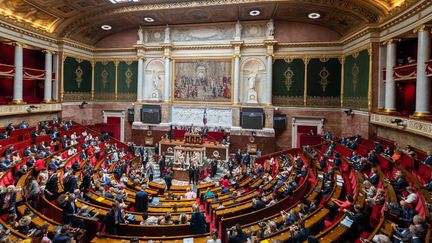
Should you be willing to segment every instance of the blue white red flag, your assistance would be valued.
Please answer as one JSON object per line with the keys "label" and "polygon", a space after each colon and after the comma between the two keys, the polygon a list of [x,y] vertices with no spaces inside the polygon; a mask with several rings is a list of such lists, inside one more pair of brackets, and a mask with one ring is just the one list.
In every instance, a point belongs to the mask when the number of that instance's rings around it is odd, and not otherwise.
{"label": "blue white red flag", "polygon": [[204,110],[203,119],[203,124],[206,125],[207,125],[208,121],[207,114],[207,109]]}

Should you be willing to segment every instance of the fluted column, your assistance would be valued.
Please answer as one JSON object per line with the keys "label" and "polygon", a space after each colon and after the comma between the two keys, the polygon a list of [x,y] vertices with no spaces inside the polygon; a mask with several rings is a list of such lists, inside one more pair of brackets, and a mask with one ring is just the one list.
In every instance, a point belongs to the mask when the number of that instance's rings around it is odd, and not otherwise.
{"label": "fluted column", "polygon": [[381,110],[385,107],[385,78],[383,74],[384,67],[385,69],[386,67],[386,55],[387,47],[385,46],[380,46],[379,51],[379,71],[378,75],[379,79],[378,92],[379,97],[378,100],[378,109]]}
{"label": "fluted column", "polygon": [[387,48],[386,69],[386,78],[385,99],[385,111],[388,112],[395,112],[396,110],[396,95],[395,82],[393,76],[393,69],[396,65],[396,44],[395,40],[389,40],[387,43]]}
{"label": "fluted column", "polygon": [[234,59],[234,89],[233,100],[234,104],[236,104],[240,103],[239,98],[240,77],[240,56],[238,55],[236,55]]}
{"label": "fluted column", "polygon": [[22,104],[24,103],[23,98],[23,48],[21,44],[17,43],[15,45],[15,59],[14,63],[15,67],[14,81],[13,92],[13,99],[12,103],[17,104]]}
{"label": "fluted column", "polygon": [[59,89],[60,71],[60,67],[61,67],[59,55],[58,53],[54,53],[53,56],[53,72],[55,73],[55,77],[53,81],[52,88],[52,100],[58,101],[59,99]]}
{"label": "fluted column", "polygon": [[266,81],[267,79],[266,88],[266,105],[271,105],[272,103],[272,71],[273,59],[272,55],[268,55],[266,58],[267,64],[267,70]]}
{"label": "fluted column", "polygon": [[427,67],[426,63],[430,58],[430,29],[425,26],[421,26],[418,30],[418,43],[417,66],[416,94],[416,108],[414,116],[421,116],[430,115],[429,105],[431,85],[428,79],[426,71]]}
{"label": "fluted column", "polygon": [[43,102],[46,103],[50,103],[52,100],[52,59],[52,54],[49,50],[45,51],[45,73],[44,92],[44,98]]}
{"label": "fluted column", "polygon": [[143,80],[144,72],[144,62],[143,58],[139,58],[138,61],[138,67],[137,84],[137,101],[142,101],[143,99],[143,94],[144,78]]}
{"label": "fluted column", "polygon": [[164,85],[164,100],[165,102],[169,102],[170,98],[170,80],[171,74],[170,76],[171,70],[171,61],[169,57],[167,55],[164,59],[165,64],[165,68]]}

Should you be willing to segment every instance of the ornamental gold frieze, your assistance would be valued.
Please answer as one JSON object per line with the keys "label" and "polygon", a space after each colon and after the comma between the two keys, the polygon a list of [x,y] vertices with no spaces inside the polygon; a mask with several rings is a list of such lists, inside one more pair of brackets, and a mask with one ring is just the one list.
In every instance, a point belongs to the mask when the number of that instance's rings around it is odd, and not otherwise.
{"label": "ornamental gold frieze", "polygon": [[[391,128],[397,129],[409,132],[427,137],[432,138],[432,123],[420,120],[414,119],[410,119],[399,117],[373,113],[370,118],[370,123]],[[399,126],[391,122],[396,119],[400,119],[403,125],[399,125]]]}
{"label": "ornamental gold frieze", "polygon": [[24,114],[38,113],[42,113],[57,112],[61,110],[61,104],[57,103],[53,104],[39,104],[31,105],[37,108],[30,108],[30,105],[17,105],[7,106],[9,105],[0,106],[0,116],[6,116]]}
{"label": "ornamental gold frieze", "polygon": [[95,92],[94,96],[94,100],[96,101],[101,100],[115,100],[115,94],[113,93],[106,93],[108,92],[101,93]]}
{"label": "ornamental gold frieze", "polygon": [[307,99],[307,106],[320,107],[340,107],[340,97],[322,97],[308,96]]}
{"label": "ornamental gold frieze", "polygon": [[137,97],[137,94],[135,93],[118,93],[117,96],[117,100],[120,101],[135,101]]}
{"label": "ornamental gold frieze", "polygon": [[303,96],[274,96],[273,95],[272,100],[273,105],[282,106],[303,106],[304,104],[304,100]]}
{"label": "ornamental gold frieze", "polygon": [[369,108],[368,107],[368,99],[365,97],[344,97],[343,100],[343,106],[347,108],[365,109]]}
{"label": "ornamental gold frieze", "polygon": [[78,92],[65,92],[63,98],[64,101],[80,101],[91,100],[91,95],[90,93]]}

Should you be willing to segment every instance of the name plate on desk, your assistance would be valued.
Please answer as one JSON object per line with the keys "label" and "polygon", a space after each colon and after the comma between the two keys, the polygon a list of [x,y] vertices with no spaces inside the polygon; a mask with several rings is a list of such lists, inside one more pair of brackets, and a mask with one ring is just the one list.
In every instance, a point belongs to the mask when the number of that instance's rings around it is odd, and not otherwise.
{"label": "name plate on desk", "polygon": [[189,126],[192,124],[199,126],[203,126],[203,122],[204,112],[207,108],[207,119],[208,121],[207,126],[212,127],[232,127],[232,108],[214,107],[205,107],[177,106],[173,106],[171,111],[172,123],[174,125],[178,125]]}

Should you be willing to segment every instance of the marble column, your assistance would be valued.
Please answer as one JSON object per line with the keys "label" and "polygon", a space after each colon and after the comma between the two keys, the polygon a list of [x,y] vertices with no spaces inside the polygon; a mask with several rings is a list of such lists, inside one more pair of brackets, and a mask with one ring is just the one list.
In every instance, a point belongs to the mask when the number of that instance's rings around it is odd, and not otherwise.
{"label": "marble column", "polygon": [[239,98],[240,77],[240,59],[239,55],[236,55],[234,61],[234,87],[233,102],[234,104],[238,104],[240,103]]}
{"label": "marble column", "polygon": [[137,101],[141,102],[143,99],[143,95],[144,81],[143,76],[144,78],[144,61],[142,57],[138,59],[138,64],[137,87]]}
{"label": "marble column", "polygon": [[44,92],[44,98],[43,102],[46,103],[48,103],[52,101],[52,60],[53,60],[51,52],[47,50],[46,52],[45,50],[45,73]]}
{"label": "marble column", "polygon": [[165,68],[164,85],[164,100],[165,102],[169,102],[170,98],[170,85],[171,61],[169,57],[165,57],[164,60],[165,64]]}
{"label": "marble column", "polygon": [[14,61],[15,69],[14,79],[13,94],[13,99],[12,103],[16,104],[20,104],[24,103],[23,100],[23,47],[18,43],[16,43],[15,48],[15,63]]}
{"label": "marble column", "polygon": [[58,96],[59,90],[60,71],[60,61],[59,54],[57,53],[55,54],[53,54],[53,68],[55,75],[54,81],[52,87],[52,99],[58,101],[59,99],[59,94]]}
{"label": "marble column", "polygon": [[430,29],[423,26],[418,29],[418,43],[417,66],[416,94],[416,108],[414,116],[421,116],[430,115],[430,111],[429,106],[431,86],[430,82],[428,79],[426,71],[427,67],[426,63],[430,58],[430,46],[431,44]]}
{"label": "marble column", "polygon": [[378,75],[379,79],[378,92],[378,109],[381,110],[385,107],[385,79],[383,71],[386,66],[386,56],[387,50],[386,46],[380,46],[379,51],[379,71]]}
{"label": "marble column", "polygon": [[272,72],[273,58],[270,54],[266,57],[267,61],[267,65],[266,86],[266,102],[265,100],[266,105],[271,105],[272,103]]}
{"label": "marble column", "polygon": [[387,50],[386,71],[386,78],[385,99],[385,111],[388,112],[395,112],[396,110],[396,92],[395,83],[393,75],[393,69],[396,65],[396,44],[394,40],[389,40],[387,43]]}

